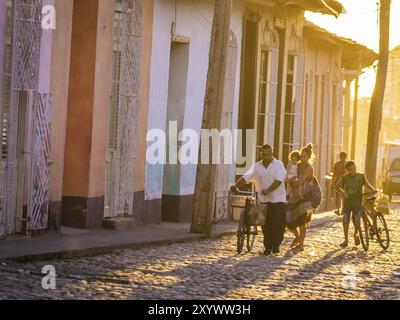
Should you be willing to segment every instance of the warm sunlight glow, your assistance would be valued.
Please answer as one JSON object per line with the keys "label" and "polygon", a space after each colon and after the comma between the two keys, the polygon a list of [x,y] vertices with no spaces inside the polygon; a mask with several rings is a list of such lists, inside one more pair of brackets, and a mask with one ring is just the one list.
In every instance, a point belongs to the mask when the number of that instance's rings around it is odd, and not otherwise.
{"label": "warm sunlight glow", "polygon": [[[306,19],[334,33],[344,37],[350,38],[360,43],[365,45],[378,52],[379,48],[379,34],[378,21],[377,0],[340,0],[346,9],[347,13],[342,15],[337,19],[331,16],[306,12]],[[391,49],[400,44],[400,29],[398,26],[400,19],[400,0],[392,0],[391,17],[391,26],[390,47]],[[360,96],[371,97],[375,82],[374,70],[371,67],[360,79]]]}

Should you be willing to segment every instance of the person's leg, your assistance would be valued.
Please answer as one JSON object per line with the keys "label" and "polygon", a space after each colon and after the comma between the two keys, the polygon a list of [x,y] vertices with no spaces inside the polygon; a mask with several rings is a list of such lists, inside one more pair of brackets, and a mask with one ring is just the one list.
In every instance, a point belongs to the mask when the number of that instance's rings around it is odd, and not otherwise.
{"label": "person's leg", "polygon": [[297,246],[300,242],[300,235],[299,230],[298,228],[294,228],[289,230],[294,234],[295,238],[290,246],[290,248],[293,248]]}
{"label": "person's leg", "polygon": [[291,246],[291,248],[293,248],[297,246],[299,246],[300,250],[303,251],[304,249],[304,242],[306,235],[306,231],[307,215],[308,214],[304,213],[296,219],[295,223],[296,227],[296,230],[292,229],[290,230],[295,234],[295,238],[296,237]]}
{"label": "person's leg", "polygon": [[266,255],[270,255],[272,251],[272,245],[273,219],[274,213],[273,208],[270,203],[268,204],[267,205],[267,211],[266,222],[264,228],[264,241],[265,253]]}
{"label": "person's leg", "polygon": [[335,195],[336,209],[335,213],[338,215],[340,215],[340,200],[341,200],[339,195],[336,193]]}
{"label": "person's leg", "polygon": [[295,238],[292,243],[290,247],[292,248],[296,246],[298,244],[299,240],[299,232],[297,228],[297,226],[294,220],[294,213],[292,212],[288,214],[289,218],[289,220],[287,220],[287,227],[290,232],[292,232]]}
{"label": "person's leg", "polygon": [[358,235],[359,235],[360,221],[360,219],[362,207],[354,207],[352,211],[352,218],[354,229],[354,233],[355,245],[357,246],[361,244],[360,239]]}
{"label": "person's leg", "polygon": [[[266,251],[267,243],[267,232],[266,223],[263,228],[262,226],[263,239],[264,247]],[[267,224],[267,221],[266,222]]]}
{"label": "person's leg", "polygon": [[303,223],[300,227],[300,234],[299,245],[299,249],[300,251],[304,251],[304,244],[306,236],[307,230],[305,223],[304,225]]}
{"label": "person's leg", "polygon": [[343,223],[344,239],[345,239],[343,243],[342,242],[341,247],[347,247],[348,245],[348,236],[350,220],[351,212],[351,208],[344,207],[343,210]]}
{"label": "person's leg", "polygon": [[273,225],[273,235],[272,239],[273,253],[277,253],[276,254],[280,252],[280,247],[284,239],[284,235],[286,228],[286,204],[282,203],[276,203],[278,204],[273,204],[274,208]]}
{"label": "person's leg", "polygon": [[277,222],[278,214],[276,204],[270,204],[269,209],[270,217],[269,222],[270,234],[269,241],[268,239],[271,249],[271,250],[274,254],[275,250],[276,252],[275,247],[278,230],[277,226]]}
{"label": "person's leg", "polygon": [[303,225],[299,227],[300,233],[299,243],[297,247],[299,251],[304,251],[304,243],[306,236],[306,234],[307,230],[305,225]]}

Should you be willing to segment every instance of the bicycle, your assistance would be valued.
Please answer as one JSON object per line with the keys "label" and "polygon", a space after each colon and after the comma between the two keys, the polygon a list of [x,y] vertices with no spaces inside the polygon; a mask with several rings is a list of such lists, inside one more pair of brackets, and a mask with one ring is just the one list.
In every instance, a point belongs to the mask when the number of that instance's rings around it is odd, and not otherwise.
{"label": "bicycle", "polygon": [[362,195],[365,197],[370,196],[366,198],[366,202],[370,205],[370,211],[364,204],[361,214],[359,218],[359,234],[362,246],[365,251],[369,250],[369,243],[370,238],[373,239],[376,235],[376,239],[380,246],[385,250],[389,249],[390,244],[390,240],[389,231],[384,215],[380,212],[375,209],[375,203],[377,199],[376,193],[367,193]]}
{"label": "bicycle", "polygon": [[242,254],[245,241],[246,240],[247,248],[248,252],[251,252],[254,246],[256,237],[258,234],[258,226],[264,227],[265,223],[266,213],[266,206],[258,204],[258,194],[254,192],[246,192],[238,190],[237,189],[236,193],[242,195],[246,195],[245,206],[242,211],[240,217],[237,233],[237,253]]}

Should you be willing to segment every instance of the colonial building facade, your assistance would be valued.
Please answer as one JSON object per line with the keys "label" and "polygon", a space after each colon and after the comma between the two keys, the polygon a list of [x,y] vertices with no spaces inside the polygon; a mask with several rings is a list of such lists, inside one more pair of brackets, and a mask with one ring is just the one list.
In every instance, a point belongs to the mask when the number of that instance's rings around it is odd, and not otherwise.
{"label": "colonial building facade", "polygon": [[0,131],[2,135],[1,152],[0,185],[1,194],[0,207],[0,235],[16,233],[22,233],[47,228],[51,217],[49,210],[50,171],[52,166],[51,153],[51,120],[53,109],[53,99],[49,69],[47,65],[47,59],[51,54],[51,32],[42,30],[42,1],[0,1],[0,24],[1,28],[0,45],[1,102],[0,107]]}
{"label": "colonial building facade", "polygon": [[303,93],[301,119],[300,142],[303,146],[309,142],[313,143],[315,152],[316,160],[314,164],[315,175],[320,182],[325,192],[325,205],[321,206],[323,211],[330,209],[331,187],[331,180],[327,178],[333,170],[334,163],[339,160],[339,153],[343,151],[348,152],[350,158],[352,138],[350,129],[352,125],[351,116],[355,112],[351,105],[350,86],[360,76],[362,69],[371,66],[378,57],[372,50],[351,40],[333,34],[307,21],[304,28],[304,46],[305,63],[303,83],[304,87]]}
{"label": "colonial building facade", "polygon": [[[113,227],[117,224],[138,225],[164,222],[191,222],[197,166],[170,163],[152,165],[145,160],[148,148],[147,133],[152,129],[160,129],[167,133],[188,128],[201,131],[208,67],[214,4],[213,0],[31,0],[0,0],[0,63],[2,155],[0,173],[0,236],[51,229],[57,230],[62,226],[87,229]],[[355,57],[345,49],[368,52],[304,21],[304,10],[339,15],[343,7],[335,1],[235,0],[233,5],[228,45],[221,128],[255,130],[254,147],[250,152],[256,160],[260,146],[266,143],[274,145],[276,156],[286,161],[290,152],[309,142],[315,143],[317,150],[316,172],[321,180],[330,169],[329,165],[343,145],[343,82],[348,64]],[[224,165],[217,171],[216,214],[218,220],[230,219],[227,188],[251,162],[242,166]],[[42,8],[47,5],[54,6],[56,15],[55,28],[43,28],[42,23],[47,14]],[[176,147],[176,141],[167,140],[166,150]],[[371,62],[369,57],[358,66],[364,67]],[[246,140],[241,147],[246,151]]]}
{"label": "colonial building facade", "polygon": [[[46,1],[0,0],[1,117],[2,141],[0,223],[0,235],[8,235],[16,233],[30,233],[36,230],[59,229],[61,225],[80,228],[101,228],[105,220],[117,217],[130,217],[138,223],[146,222],[142,214],[144,203],[145,156],[146,142],[148,96],[150,77],[150,63],[152,30],[153,2],[128,0],[106,1],[89,0],[81,1],[60,0]],[[55,9],[55,28],[44,28],[48,5]]]}

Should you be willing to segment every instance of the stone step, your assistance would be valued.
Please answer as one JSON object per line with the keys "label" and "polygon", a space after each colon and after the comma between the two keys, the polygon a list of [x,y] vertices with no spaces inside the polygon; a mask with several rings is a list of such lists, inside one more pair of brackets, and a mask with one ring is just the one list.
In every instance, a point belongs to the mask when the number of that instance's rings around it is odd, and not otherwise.
{"label": "stone step", "polygon": [[103,222],[103,228],[109,230],[131,230],[138,226],[137,225],[134,218],[132,217],[115,217],[117,218],[104,219]]}

